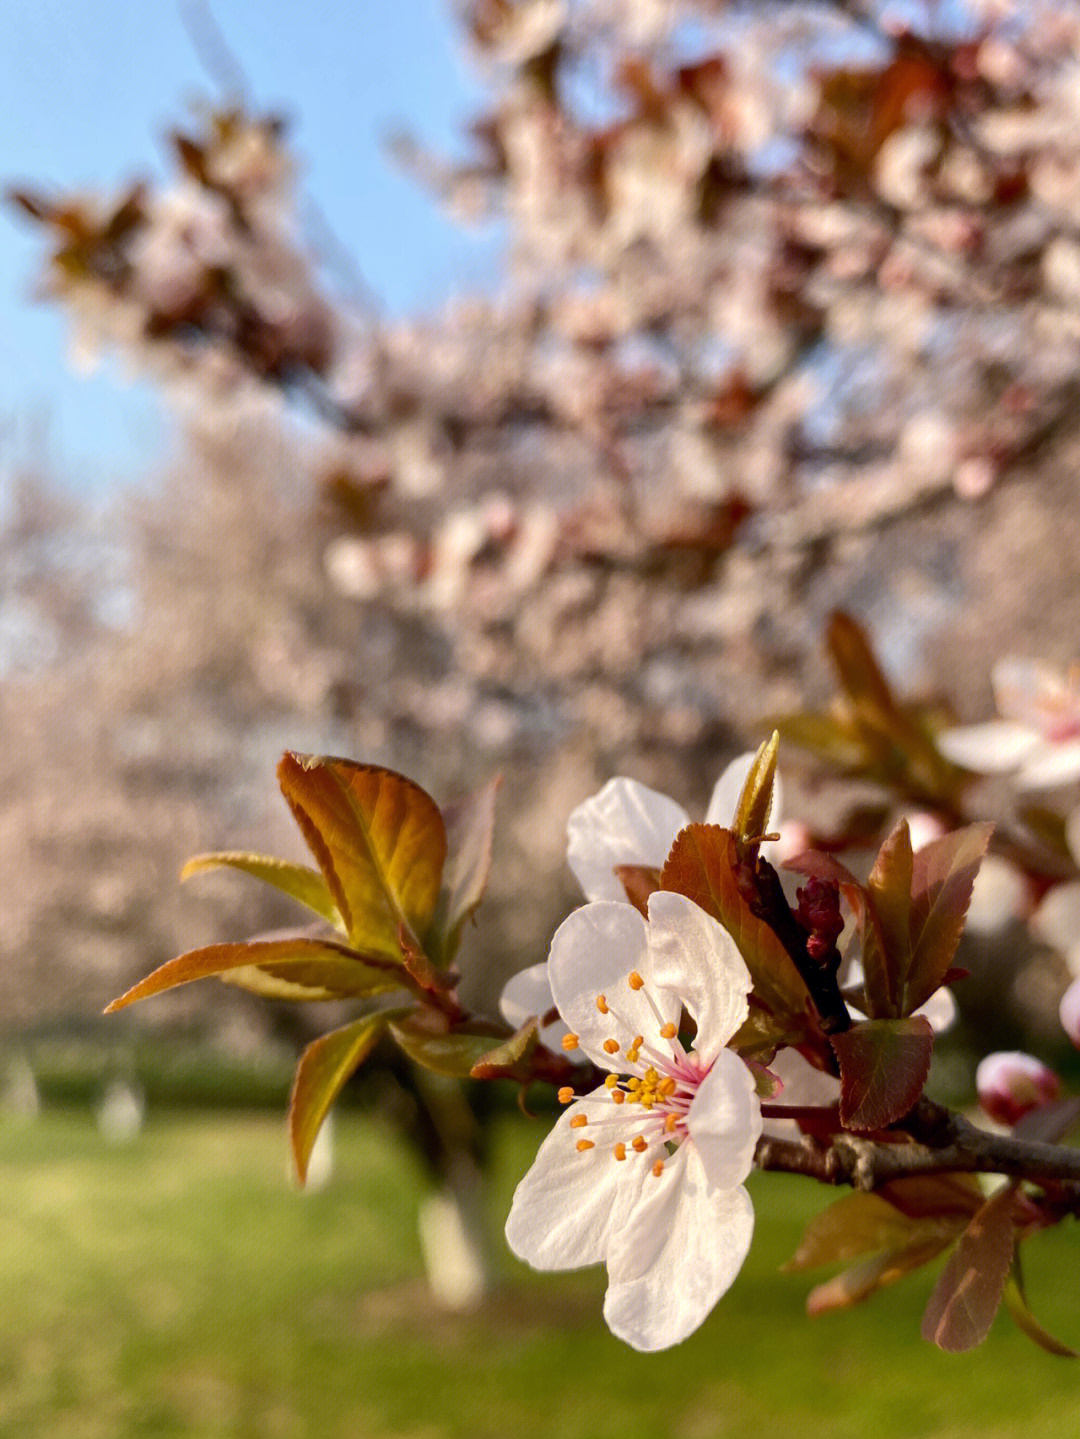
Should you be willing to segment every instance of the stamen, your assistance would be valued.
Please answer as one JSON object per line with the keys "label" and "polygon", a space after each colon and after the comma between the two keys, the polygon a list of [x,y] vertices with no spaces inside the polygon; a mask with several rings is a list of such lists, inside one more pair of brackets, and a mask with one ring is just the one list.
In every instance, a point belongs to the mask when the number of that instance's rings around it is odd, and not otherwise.
{"label": "stamen", "polygon": [[671,1096],[677,1088],[677,1081],[670,1075],[662,1079],[657,1087],[659,1094],[666,1097]]}
{"label": "stamen", "polygon": [[562,1048],[567,1051],[572,1051],[577,1049],[579,1045],[579,1038],[576,1034],[568,1033],[562,1037],[561,1044]]}
{"label": "stamen", "polygon": [[618,1041],[612,1038],[610,1038],[604,1041],[603,1046],[604,1051],[611,1055],[618,1053],[620,1047]]}
{"label": "stamen", "polygon": [[574,1099],[575,1095],[574,1090],[569,1086],[563,1086],[558,1091],[557,1097],[560,1104],[564,1105],[568,1104]]}
{"label": "stamen", "polygon": [[584,1138],[577,1141],[576,1146],[578,1152],[585,1152],[594,1148],[595,1146],[593,1141]]}
{"label": "stamen", "polygon": [[630,1046],[625,1052],[627,1060],[631,1063],[635,1063],[638,1061],[640,1052],[636,1046]]}
{"label": "stamen", "polygon": [[664,1128],[666,1133],[673,1133],[677,1127],[677,1116],[673,1113],[668,1113],[664,1121]]}
{"label": "stamen", "polygon": [[632,1147],[636,1152],[641,1153],[647,1149],[648,1144],[643,1135],[637,1135],[632,1142]]}
{"label": "stamen", "polygon": [[585,1127],[588,1122],[587,1116],[583,1114],[577,1114],[570,1119],[570,1127],[577,1128]]}
{"label": "stamen", "polygon": [[626,1099],[625,1092],[617,1088],[613,1090],[611,1097],[614,1104],[619,1105],[624,1103]]}
{"label": "stamen", "polygon": [[613,1089],[618,1085],[618,1076],[614,1073],[606,1075],[604,1082],[606,1088]]}
{"label": "stamen", "polygon": [[669,1022],[663,1025],[660,1031],[662,1037],[669,1040],[675,1038],[677,1031],[677,1027],[674,1022]]}
{"label": "stamen", "polygon": [[603,994],[596,995],[596,1007],[600,1013],[605,1014],[609,1013],[607,1001]]}
{"label": "stamen", "polygon": [[618,1161],[624,1161],[627,1156],[625,1143],[619,1142],[614,1145],[613,1152],[614,1158]]}
{"label": "stamen", "polygon": [[636,991],[640,991],[644,986],[645,981],[636,970],[631,972],[628,978],[628,983],[631,988]]}
{"label": "stamen", "polygon": [[660,1177],[664,1168],[664,1160],[658,1159],[652,1167],[652,1174],[656,1177]]}

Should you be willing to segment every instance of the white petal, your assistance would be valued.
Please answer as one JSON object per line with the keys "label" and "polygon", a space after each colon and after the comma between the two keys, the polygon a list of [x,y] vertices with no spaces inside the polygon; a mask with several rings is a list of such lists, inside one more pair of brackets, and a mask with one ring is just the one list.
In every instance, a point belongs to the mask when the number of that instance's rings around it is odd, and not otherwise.
{"label": "white petal", "polygon": [[572,1269],[600,1262],[605,1258],[611,1234],[624,1223],[643,1182],[642,1166],[615,1160],[610,1143],[612,1130],[604,1128],[605,1140],[586,1152],[577,1151],[576,1144],[586,1131],[569,1127],[571,1118],[578,1112],[594,1117],[598,1103],[612,1109],[608,1091],[601,1088],[585,1101],[569,1106],[541,1146],[533,1165],[517,1187],[505,1230],[510,1250],[537,1269]]}
{"label": "white petal", "polygon": [[[652,1045],[667,1048],[658,1031],[663,1024],[679,1021],[681,1004],[676,997],[647,988],[635,992],[627,981],[635,969],[645,977],[648,969],[647,926],[639,912],[627,903],[600,901],[575,910],[554,933],[549,954],[548,971],[553,994],[561,1016],[578,1036],[581,1049],[600,1066],[618,1071],[621,1059],[604,1051],[604,1042],[615,1038],[624,1050],[639,1033]],[[611,1012],[602,1015],[595,1002],[600,993],[605,996]],[[658,1018],[647,998],[650,992],[660,1014]]]}
{"label": "white petal", "polygon": [[[756,753],[748,752],[739,756],[728,764],[714,787],[704,822],[730,828],[744,786]],[[783,795],[780,775],[778,770],[774,778],[772,802],[768,825],[772,829],[777,829],[782,821],[783,811]]]}
{"label": "white petal", "polygon": [[1065,956],[1072,969],[1070,954],[1080,948],[1080,882],[1071,882],[1058,885],[1048,891],[1029,921],[1030,929],[1036,937]]}
{"label": "white petal", "polygon": [[[838,1103],[840,1080],[812,1066],[795,1048],[784,1048],[776,1056],[769,1066],[771,1072],[782,1080],[784,1087],[776,1101],[778,1105],[827,1107]],[[798,1139],[802,1133],[793,1120],[770,1118],[764,1121],[763,1132],[774,1137]]]}
{"label": "white petal", "polygon": [[625,1226],[612,1236],[608,1258],[609,1285],[603,1311],[611,1332],[639,1351],[660,1351],[682,1341],[696,1330],[735,1279],[749,1249],[753,1231],[753,1210],[745,1188],[719,1189],[708,1184],[701,1162],[691,1143],[683,1143],[658,1178],[647,1172],[639,1201]]}
{"label": "white petal", "polygon": [[956,1002],[951,990],[947,987],[941,987],[924,1004],[914,1011],[915,1015],[924,1017],[928,1020],[935,1035],[945,1034],[952,1027],[956,1020],[958,1012]]}
{"label": "white petal", "polygon": [[947,730],[937,737],[938,748],[945,757],[955,763],[978,773],[993,773],[1006,772],[1016,768],[1035,750],[1041,747],[1042,742],[1038,733],[1029,726],[1005,720],[999,720]]}
{"label": "white petal", "polygon": [[636,781],[616,777],[572,812],[568,821],[568,863],[588,900],[617,900],[626,902],[625,892],[613,869],[621,864],[663,867],[676,834],[689,822],[689,816],[678,803]]}
{"label": "white petal", "polygon": [[1042,742],[1026,757],[1016,777],[1016,786],[1031,790],[1069,784],[1080,778],[1080,740],[1073,739],[1058,743]]}
{"label": "white petal", "polygon": [[756,1144],[762,1130],[761,1106],[749,1068],[732,1050],[721,1051],[695,1094],[687,1116],[687,1131],[700,1156],[708,1181],[721,1188],[729,1189],[741,1184],[751,1169]]}
{"label": "white petal", "polygon": [[698,1034],[695,1046],[705,1063],[710,1063],[746,1019],[752,979],[733,939],[719,923],[685,896],[673,892],[659,891],[650,896],[648,904],[649,922],[647,968],[640,969],[651,991],[663,989],[680,998],[697,1022]]}
{"label": "white petal", "polygon": [[[512,977],[504,986],[499,1002],[500,1013],[517,1030],[534,1016],[542,1018],[555,1004],[548,977],[547,962],[542,962],[524,969]],[[563,1054],[572,1062],[588,1063],[588,1057],[577,1050],[564,1052],[561,1046],[562,1036],[569,1032],[569,1028],[560,1017],[549,1023],[541,1023],[539,1030],[540,1041],[548,1049]]]}

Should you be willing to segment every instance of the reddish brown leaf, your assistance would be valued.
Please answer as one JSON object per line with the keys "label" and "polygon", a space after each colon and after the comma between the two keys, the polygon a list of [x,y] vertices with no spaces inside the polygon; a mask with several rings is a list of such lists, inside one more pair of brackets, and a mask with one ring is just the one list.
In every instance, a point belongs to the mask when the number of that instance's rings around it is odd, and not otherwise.
{"label": "reddish brown leaf", "polygon": [[950,833],[920,849],[913,862],[911,917],[912,960],[903,1001],[904,1012],[910,1013],[928,1000],[940,986],[953,961],[964,925],[976,876],[993,830],[993,824],[981,823]]}
{"label": "reddish brown leaf", "polygon": [[807,1312],[811,1317],[833,1310],[847,1308],[865,1300],[878,1289],[895,1282],[906,1275],[936,1258],[950,1242],[950,1238],[929,1237],[904,1248],[887,1251],[845,1271],[811,1291],[806,1304]]}
{"label": "reddish brown leaf", "polygon": [[503,1043],[491,1049],[473,1064],[470,1072],[472,1077],[478,1079],[515,1078],[525,1080],[529,1079],[528,1062],[537,1046],[539,1037],[539,1024],[537,1018],[533,1017]]}
{"label": "reddish brown leaf", "polygon": [[364,956],[349,947],[332,941],[298,937],[278,940],[218,944],[194,950],[168,961],[108,1005],[106,1013],[114,1012],[130,1004],[188,982],[253,966],[265,967],[269,974],[312,988],[328,991],[319,997],[361,997],[400,988],[400,969],[378,956]]}
{"label": "reddish brown leaf", "polygon": [[783,1034],[800,1038],[816,1031],[812,1001],[793,962],[768,924],[754,915],[738,890],[735,867],[737,861],[734,839],[729,831],[714,825],[693,824],[683,829],[676,839],[661,874],[661,888],[686,895],[725,927],[733,938],[751,974],[755,1001],[771,1013]]}
{"label": "reddish brown leaf", "polygon": [[660,888],[660,870],[652,866],[638,865],[616,865],[613,870],[622,884],[628,900],[647,919],[649,897]]}
{"label": "reddish brown leaf", "polygon": [[428,794],[413,782],[392,771],[339,759],[285,754],[278,767],[279,784],[323,874],[354,947],[392,957],[400,956],[399,932],[403,924],[417,937],[426,934],[436,909],[446,852],[446,834],[440,810]]}
{"label": "reddish brown leaf", "polygon": [[864,968],[866,994],[871,1018],[893,1018],[901,1015],[900,998],[910,969],[912,949],[910,922],[913,858],[909,828],[906,820],[901,820],[881,848],[867,881],[866,890],[876,923],[873,928],[874,943],[867,943],[864,936],[862,963]]}
{"label": "reddish brown leaf", "polygon": [[922,1016],[895,1020],[873,1020],[857,1024],[848,1031],[829,1037],[841,1070],[840,1118],[847,1129],[867,1131],[885,1128],[907,1114],[921,1094],[929,1072],[933,1046],[933,1033],[929,1022]]}
{"label": "reddish brown leaf", "polygon": [[909,1218],[877,1194],[854,1191],[837,1201],[810,1220],[795,1254],[783,1267],[784,1272],[796,1272],[838,1262],[881,1251],[895,1252],[909,1247],[914,1243],[940,1238],[943,1244],[950,1242],[957,1232],[957,1224],[932,1220]]}
{"label": "reddish brown leaf", "polygon": [[985,1339],[1001,1303],[1006,1280],[1013,1262],[1015,1243],[1014,1217],[1016,1186],[1010,1182],[995,1193],[979,1210],[966,1228],[939,1279],[925,1312],[921,1330],[923,1338],[948,1352],[962,1352],[977,1346]]}
{"label": "reddish brown leaf", "polygon": [[983,1204],[984,1196],[978,1181],[972,1174],[951,1174],[916,1176],[889,1181],[874,1192],[911,1218],[935,1217],[959,1219],[961,1229]]}

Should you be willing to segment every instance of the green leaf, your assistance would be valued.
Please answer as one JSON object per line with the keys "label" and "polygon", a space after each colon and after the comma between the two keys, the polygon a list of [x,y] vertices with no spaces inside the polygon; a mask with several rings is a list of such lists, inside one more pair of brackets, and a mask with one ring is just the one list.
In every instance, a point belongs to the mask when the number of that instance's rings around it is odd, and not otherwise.
{"label": "green leaf", "polygon": [[678,834],[661,874],[661,889],[682,893],[720,922],[731,935],[751,974],[754,1002],[772,1013],[779,1031],[789,1042],[818,1033],[812,1002],[800,974],[770,926],[753,914],[739,891],[736,872],[737,858],[734,838],[729,831],[716,825],[690,824]]}
{"label": "green leaf", "polygon": [[762,744],[755,755],[739,798],[731,830],[735,838],[736,849],[741,855],[750,842],[759,839],[767,832],[771,813],[780,735],[774,730],[770,740]]}
{"label": "green leaf", "polygon": [[924,1315],[921,1329],[922,1337],[948,1353],[963,1352],[977,1346],[985,1339],[1001,1303],[1005,1285],[1014,1258],[1016,1185],[1008,1182],[980,1208],[962,1234],[935,1287]]}
{"label": "green leaf", "polygon": [[439,1017],[425,1012],[405,1022],[391,1024],[390,1029],[393,1037],[406,1055],[422,1066],[436,1073],[455,1078],[469,1078],[473,1067],[492,1052],[493,1036],[468,1033],[438,1027]]}
{"label": "green leaf", "polygon": [[305,1182],[310,1155],[322,1123],[346,1082],[371,1051],[387,1024],[392,1011],[365,1016],[320,1037],[304,1050],[296,1070],[289,1103],[288,1121],[291,1146],[297,1174],[301,1183]]}
{"label": "green leaf", "polygon": [[539,1022],[534,1016],[503,1043],[491,1049],[474,1063],[470,1071],[471,1077],[479,1079],[514,1078],[526,1081],[530,1077],[528,1063],[539,1042]]}
{"label": "green leaf", "polygon": [[929,999],[941,985],[954,959],[970,903],[974,883],[994,827],[988,823],[979,823],[948,834],[920,849],[913,859],[911,918],[912,956],[906,991],[902,998],[904,1012],[909,1014]]}
{"label": "green leaf", "polygon": [[830,1042],[837,1057],[841,1075],[840,1117],[844,1127],[857,1131],[870,1131],[884,1128],[900,1119],[909,1112],[921,1094],[929,1073],[933,1047],[933,1033],[929,1022],[922,1015],[896,1020],[872,1020],[856,1024],[845,1032],[830,1036]]}
{"label": "green leaf", "polygon": [[1053,1336],[1041,1325],[1030,1310],[1025,1290],[1018,1249],[1012,1271],[1006,1281],[1004,1293],[1005,1304],[1012,1319],[1026,1336],[1047,1352],[1060,1357],[1080,1358],[1080,1353]]}
{"label": "green leaf", "polygon": [[165,963],[108,1005],[105,1012],[109,1014],[137,1001],[198,979],[235,973],[247,967],[258,967],[271,976],[311,989],[325,990],[324,994],[304,996],[311,998],[364,997],[401,987],[399,967],[378,956],[363,955],[345,945],[329,940],[292,937],[284,939],[217,944],[191,951]]}
{"label": "green leaf", "polygon": [[811,1219],[795,1254],[783,1267],[784,1272],[797,1272],[886,1250],[893,1252],[901,1251],[918,1242],[940,1239],[943,1245],[952,1241],[958,1229],[955,1222],[909,1218],[877,1194],[854,1192],[845,1196]]}
{"label": "green leaf", "polygon": [[901,1015],[901,997],[911,964],[912,948],[910,922],[913,857],[908,822],[902,819],[881,848],[867,881],[866,891],[876,924],[864,926],[873,936],[873,942],[862,944],[866,994],[871,1018],[895,1018]]}
{"label": "green leaf", "polygon": [[807,1313],[811,1316],[852,1306],[868,1298],[878,1289],[893,1283],[936,1258],[949,1243],[949,1239],[926,1238],[904,1248],[887,1251],[845,1271],[811,1291],[806,1304]]}
{"label": "green leaf", "polygon": [[400,959],[399,933],[403,929],[418,937],[427,933],[436,910],[446,852],[446,835],[442,816],[435,802],[417,784],[394,772],[345,760],[285,753],[278,767],[279,785],[318,864],[355,948]]}
{"label": "green leaf", "polygon": [[437,907],[431,926],[431,931],[444,964],[452,962],[458,948],[465,923],[472,917],[481,901],[489,879],[495,818],[495,799],[503,779],[498,776],[488,784],[447,807],[442,812],[446,832],[447,860]]}
{"label": "green leaf", "polygon": [[222,867],[235,868],[273,886],[301,903],[336,927],[343,928],[343,922],[322,874],[308,867],[272,857],[242,852],[215,852],[196,855],[187,861],[181,871],[181,880],[185,880],[195,874]]}

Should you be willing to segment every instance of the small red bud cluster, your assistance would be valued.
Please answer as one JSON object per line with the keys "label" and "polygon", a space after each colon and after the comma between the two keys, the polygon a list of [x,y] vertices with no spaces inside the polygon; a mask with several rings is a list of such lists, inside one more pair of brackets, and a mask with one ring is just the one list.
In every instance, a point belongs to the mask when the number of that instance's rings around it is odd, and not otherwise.
{"label": "small red bud cluster", "polygon": [[833,950],[845,923],[840,911],[839,887],[837,883],[812,877],[795,893],[798,902],[797,919],[808,932],[806,954],[815,961],[823,961]]}

